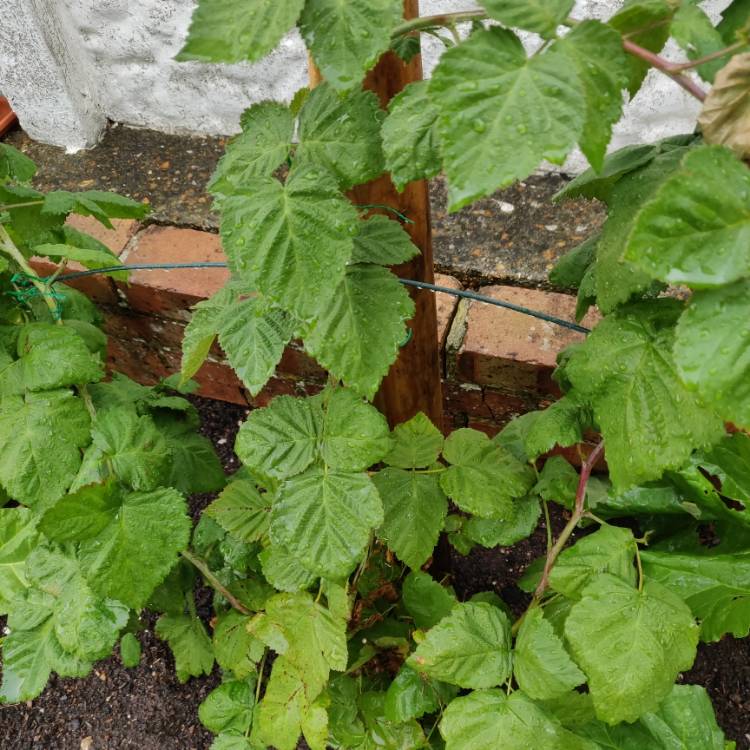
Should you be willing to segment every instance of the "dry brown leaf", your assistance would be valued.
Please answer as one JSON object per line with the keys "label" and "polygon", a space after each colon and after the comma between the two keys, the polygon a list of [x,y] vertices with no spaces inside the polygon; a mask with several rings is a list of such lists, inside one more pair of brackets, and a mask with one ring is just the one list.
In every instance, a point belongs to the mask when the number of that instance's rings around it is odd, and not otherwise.
{"label": "dry brown leaf", "polygon": [[717,74],[714,85],[705,102],[699,121],[706,143],[724,145],[730,148],[741,158],[750,158],[750,53],[737,55]]}

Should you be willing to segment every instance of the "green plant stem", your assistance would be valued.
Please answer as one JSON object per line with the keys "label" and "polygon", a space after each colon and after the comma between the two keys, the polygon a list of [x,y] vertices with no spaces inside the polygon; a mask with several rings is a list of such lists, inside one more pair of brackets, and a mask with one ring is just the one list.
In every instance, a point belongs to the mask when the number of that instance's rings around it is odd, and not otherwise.
{"label": "green plant stem", "polygon": [[24,256],[14,243],[4,226],[0,225],[0,252],[4,253],[14,261],[37,289],[52,313],[54,318],[58,318],[58,310],[56,302],[49,296],[49,287],[37,279],[36,275]]}
{"label": "green plant stem", "polygon": [[553,544],[551,522],[548,503],[546,500],[542,500],[543,509],[545,518],[546,533],[547,543],[547,554],[549,554],[552,548]]}
{"label": "green plant stem", "polygon": [[512,630],[513,634],[517,632],[527,612],[538,605],[549,585],[549,578],[552,570],[557,560],[585,513],[585,501],[587,485],[594,467],[603,453],[604,444],[602,440],[591,453],[582,466],[576,496],[574,509],[570,519],[547,555],[541,579],[535,591],[530,604],[526,611],[515,623]]}
{"label": "green plant stem", "polygon": [[638,591],[641,592],[643,591],[644,579],[643,569],[637,539],[634,543],[635,551],[635,555],[638,573]]}
{"label": "green plant stem", "polygon": [[180,555],[198,569],[212,588],[222,595],[231,605],[235,609],[241,613],[248,616],[254,613],[243,605],[218,579],[212,572],[206,563],[201,559],[188,550],[184,550]]}
{"label": "green plant stem", "polygon": [[684,63],[672,64],[668,64],[672,72],[677,73],[699,67],[702,65],[727,56],[732,55],[737,52],[748,46],[748,42],[744,41],[739,41],[723,49],[717,51]]}
{"label": "green plant stem", "polygon": [[396,38],[417,31],[438,26],[451,28],[454,24],[475,20],[483,20],[489,17],[487,12],[480,9],[475,10],[419,17],[404,23],[396,27],[393,31],[391,37]]}
{"label": "green plant stem", "polygon": [[0,212],[25,207],[31,207],[41,205],[45,202],[42,200],[33,201],[23,202],[11,204],[0,206]]}

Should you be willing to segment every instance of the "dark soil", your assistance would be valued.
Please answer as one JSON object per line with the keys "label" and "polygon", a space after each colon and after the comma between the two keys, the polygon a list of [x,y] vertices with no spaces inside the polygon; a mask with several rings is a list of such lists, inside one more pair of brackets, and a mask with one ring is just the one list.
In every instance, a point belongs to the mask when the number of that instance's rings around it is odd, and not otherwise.
{"label": "dark soil", "polygon": [[[201,727],[196,708],[219,680],[218,673],[180,685],[175,677],[172,657],[167,646],[153,635],[154,617],[142,633],[143,657],[139,668],[126,670],[115,656],[99,664],[88,678],[77,680],[53,678],[43,695],[31,704],[0,707],[0,750],[208,750],[213,736]],[[694,668],[683,676],[683,682],[704,685],[711,696],[719,723],[729,738],[737,741],[738,750],[750,750],[750,638],[739,640],[727,638],[717,644],[701,644]],[[462,599],[480,591],[494,590],[519,614],[529,599],[515,584],[530,562],[545,551],[546,535],[543,522],[530,538],[511,548],[476,551],[466,557],[453,552],[451,562],[454,586]],[[195,398],[203,421],[202,431],[212,439],[229,472],[239,467],[232,450],[236,430],[248,411],[242,408]],[[197,516],[210,498],[203,496],[191,500],[191,512]],[[208,615],[209,593],[197,592],[200,614]],[[553,531],[558,532],[565,522],[562,510],[552,514]]]}

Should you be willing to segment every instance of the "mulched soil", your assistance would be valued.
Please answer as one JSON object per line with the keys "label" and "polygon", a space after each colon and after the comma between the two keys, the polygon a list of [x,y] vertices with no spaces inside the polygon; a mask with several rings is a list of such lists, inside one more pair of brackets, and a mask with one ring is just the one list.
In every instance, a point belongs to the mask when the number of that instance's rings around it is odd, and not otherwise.
{"label": "mulched soil", "polygon": [[[0,707],[0,750],[208,750],[213,737],[200,726],[196,708],[219,680],[218,673],[180,685],[174,674],[173,661],[167,646],[153,635],[154,617],[149,617],[147,629],[142,632],[143,657],[139,668],[126,670],[116,656],[98,664],[89,677],[79,680],[53,678],[43,695],[31,704]],[[683,682],[704,685],[712,697],[719,722],[729,738],[737,741],[738,750],[750,750],[750,638],[739,640],[727,638],[716,644],[701,644],[694,668],[682,677]],[[461,599],[480,591],[494,590],[519,614],[529,599],[515,584],[530,562],[544,552],[546,540],[543,522],[530,538],[512,548],[477,551],[466,557],[453,552],[451,556],[453,583]],[[202,431],[213,441],[229,472],[239,467],[232,450],[236,430],[248,411],[238,407],[194,398],[202,417]],[[191,499],[191,511],[196,517],[211,498],[202,496]],[[208,615],[209,592],[198,591],[198,603],[201,614]],[[553,530],[557,531],[566,523],[561,511],[552,516]]]}

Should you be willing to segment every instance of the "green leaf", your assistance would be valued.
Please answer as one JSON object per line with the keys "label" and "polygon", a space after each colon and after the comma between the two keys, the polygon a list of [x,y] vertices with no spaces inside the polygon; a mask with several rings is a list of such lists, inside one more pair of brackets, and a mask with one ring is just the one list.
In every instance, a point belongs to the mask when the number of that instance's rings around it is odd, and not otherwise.
{"label": "green leaf", "polygon": [[[607,22],[616,30],[639,46],[653,52],[659,53],[670,36],[670,26],[675,8],[668,0],[627,0],[621,10]],[[628,58],[629,80],[628,88],[632,99],[639,90],[650,68],[649,63],[632,55]]]}
{"label": "green leaf", "polygon": [[21,395],[27,391],[42,391],[99,381],[105,373],[100,359],[89,351],[85,341],[72,328],[44,323],[31,323],[20,328],[17,345],[18,359],[0,367],[0,392],[4,395]]}
{"label": "green leaf", "polygon": [[0,143],[0,179],[8,179],[20,182],[28,182],[33,178],[37,170],[35,163],[28,157],[20,151],[6,143]]}
{"label": "green leaf", "polygon": [[405,578],[402,593],[404,605],[419,629],[428,629],[434,627],[444,618],[448,616],[457,603],[455,595],[452,591],[442,585],[428,574],[420,570],[414,570]]}
{"label": "green leaf", "polygon": [[654,710],[670,692],[679,672],[691,668],[695,657],[699,631],[686,604],[659,583],[646,579],[642,592],[614,575],[602,574],[584,589],[581,601],[574,605],[565,623],[565,635],[576,661],[586,674],[597,717],[611,725],[622,721],[634,721],[646,712]]}
{"label": "green leaf", "polygon": [[304,4],[304,0],[286,0],[282,3],[269,3],[264,0],[200,0],[193,14],[186,44],[176,57],[178,61],[220,62],[229,63],[260,60],[275,48],[284,36],[295,25]]}
{"label": "green leaf", "polygon": [[[123,265],[120,259],[108,249],[106,251],[96,248],[79,247],[67,244],[43,244],[34,246],[33,251],[35,255],[41,255],[56,258],[63,258],[78,262],[90,269],[100,269]],[[128,277],[127,272],[109,272],[108,275],[119,280],[127,281]]]}
{"label": "green leaf", "polygon": [[572,510],[574,506],[580,479],[579,474],[567,460],[561,456],[552,456],[546,460],[543,468],[539,475],[539,479],[532,492],[539,495],[543,500],[555,502]]}
{"label": "green leaf", "polygon": [[387,700],[386,693],[370,691],[362,694],[359,700],[360,711],[367,730],[367,737],[358,750],[414,750],[426,747],[426,741],[422,728],[416,721],[410,720],[398,723],[392,722],[385,716],[385,709]]}
{"label": "green leaf", "polygon": [[112,192],[93,190],[82,192],[54,191],[45,194],[42,215],[66,216],[71,213],[87,216],[92,216],[109,229],[114,229],[109,218],[136,219],[142,219],[148,215],[150,208],[148,204],[138,202]]}
{"label": "green leaf", "polygon": [[220,495],[204,512],[216,521],[228,532],[243,542],[249,543],[261,540],[267,534],[270,523],[270,512],[271,500],[268,495],[261,495],[251,481],[240,479],[232,482],[224,489]]}
{"label": "green leaf", "polygon": [[595,262],[596,250],[600,234],[596,233],[561,257],[549,273],[549,279],[552,284],[564,289],[579,289],[582,285],[586,274]]}
{"label": "green leaf", "polygon": [[246,681],[233,681],[225,682],[210,692],[199,706],[198,713],[201,723],[214,734],[219,734],[223,732],[246,732],[252,723],[254,702],[254,692],[250,683]]}
{"label": "green leaf", "polygon": [[515,512],[512,520],[485,519],[477,517],[469,518],[464,527],[464,532],[470,539],[486,548],[493,548],[499,546],[511,546],[531,535],[537,526],[541,512],[540,504],[537,498],[532,496],[522,498],[515,503]]}
{"label": "green leaf", "polygon": [[414,314],[414,303],[396,276],[387,269],[375,264],[358,264],[347,267],[344,277],[328,307],[322,310],[314,328],[304,337],[307,351],[324,367],[358,393],[372,399],[399,352],[401,344],[406,340],[407,329],[405,324]]}
{"label": "green leaf", "polygon": [[412,719],[420,719],[423,715],[436,712],[441,706],[450,702],[455,696],[458,691],[452,686],[431,680],[408,666],[404,664],[388,688],[383,709],[385,718],[390,722],[403,723]]}
{"label": "green leaf", "polygon": [[242,189],[249,180],[258,177],[270,177],[279,166],[285,162],[291,150],[294,128],[294,119],[288,107],[276,102],[269,101],[255,104],[242,114],[242,132],[228,143],[225,153],[220,160],[207,189],[215,196],[230,195]]}
{"label": "green leaf", "polygon": [[722,18],[717,27],[722,36],[726,45],[730,45],[737,41],[737,33],[742,30],[750,26],[750,6],[747,0],[733,0],[730,4],[722,13]]}
{"label": "green leaf", "polygon": [[518,28],[537,33],[546,38],[552,38],[556,36],[558,27],[562,25],[568,16],[574,5],[574,0],[481,0],[481,4],[485,7],[491,17],[506,26],[514,28]]}
{"label": "green leaf", "polygon": [[[579,77],[583,87],[585,107],[585,120],[579,146],[595,170],[602,170],[607,147],[611,138],[613,125],[620,120],[623,108],[622,90],[627,86],[629,60],[623,49],[622,38],[618,32],[596,20],[588,20],[575,26],[559,43],[559,47],[568,58],[572,69]],[[519,0],[519,5],[527,5],[523,0]]]}
{"label": "green leaf", "polygon": [[750,274],[750,253],[748,247],[750,236],[750,171],[729,149],[719,146],[702,146],[685,155],[681,168],[662,185],[649,203],[644,206],[635,223],[624,256],[654,277],[670,283],[682,283],[700,288],[730,283]]}
{"label": "green leaf", "polygon": [[252,411],[240,429],[235,446],[236,453],[245,465],[265,476],[282,479],[302,473],[314,460],[316,456],[319,430],[322,419],[317,403],[307,399],[299,399],[288,396],[282,396],[273,400],[268,407]]}
{"label": "green leaf", "polygon": [[203,624],[198,618],[183,614],[177,615],[168,614],[160,617],[155,626],[155,633],[161,639],[167,641],[174,655],[176,672],[179,681],[184,684],[191,677],[198,677],[211,674],[214,663],[214,657],[212,645],[205,628]]}
{"label": "green leaf", "polygon": [[476,32],[465,42],[444,52],[430,83],[430,91],[440,111],[439,130],[446,173],[450,182],[449,199],[450,210],[455,211],[477,199],[526,177],[545,159],[561,164],[579,137],[584,121],[584,112],[580,105],[583,95],[581,82],[557,47],[528,59],[520,40],[509,30],[493,28]]}
{"label": "green leaf", "polygon": [[120,655],[123,666],[127,668],[135,668],[140,664],[142,653],[141,645],[136,635],[132,633],[125,633],[120,642]]}
{"label": "green leaf", "polygon": [[160,420],[159,429],[166,442],[168,450],[171,455],[171,475],[165,483],[186,495],[193,494],[215,492],[223,488],[226,483],[226,476],[220,460],[210,440],[194,431],[192,425],[176,420],[167,422]]}
{"label": "green leaf", "polygon": [[412,668],[433,678],[466,688],[477,689],[492,687],[504,683],[511,674],[511,643],[510,624],[505,613],[490,604],[482,603],[463,603],[455,606],[448,615],[430,630],[406,663]]}
{"label": "green leaf", "polygon": [[304,40],[324,78],[336,89],[342,91],[354,88],[361,82],[365,72],[374,66],[380,56],[389,49],[391,32],[402,18],[402,5],[400,0],[353,0],[343,3],[338,0],[307,0],[299,25]]}
{"label": "green leaf", "polygon": [[52,620],[48,620],[42,626],[31,630],[13,632],[4,638],[2,646],[3,668],[2,684],[0,686],[0,702],[9,703],[17,703],[34,699],[42,692],[48,681],[52,670],[46,653],[52,647],[50,643],[53,638],[52,629]]}
{"label": "green leaf", "polygon": [[355,91],[342,96],[329,83],[323,83],[310,93],[301,109],[299,121],[299,144],[295,156],[297,162],[321,165],[337,177],[340,186],[343,190],[374,179],[384,172],[384,161],[380,141],[380,128],[384,115],[376,95],[369,91]]}
{"label": "green leaf", "polygon": [[412,569],[418,569],[431,557],[448,511],[448,502],[435,475],[426,475],[395,468],[388,468],[375,475],[373,480],[383,503],[384,511],[384,522],[377,534],[398,557]]}
{"label": "green leaf", "polygon": [[[635,585],[636,573],[634,566],[635,542],[632,532],[628,529],[603,524],[596,532],[581,539],[573,546],[563,551],[551,572],[549,582],[551,589],[571,599],[580,599],[582,590],[603,573],[619,578],[630,586]],[[543,559],[532,564],[522,578],[520,584],[524,591],[532,591],[536,588],[537,580],[543,566]]]}
{"label": "green leaf", "polygon": [[0,481],[11,496],[28,505],[47,505],[58,499],[70,485],[77,474],[81,461],[80,451],[90,440],[90,418],[83,402],[66,389],[1,398],[0,403]]}
{"label": "green leaf", "polygon": [[721,495],[736,500],[746,506],[750,505],[750,437],[743,433],[736,433],[724,437],[711,451],[703,456],[697,457],[697,463],[714,477],[718,477],[721,483]]}
{"label": "green leaf", "polygon": [[584,431],[590,426],[592,421],[590,411],[575,394],[571,393],[556,401],[544,410],[540,412],[529,428],[524,444],[528,456],[533,459],[552,450],[556,446],[567,447],[575,445],[583,441]]}
{"label": "green leaf", "polygon": [[[685,52],[690,60],[696,60],[723,50],[726,46],[719,30],[715,28],[711,18],[697,4],[687,3],[681,5],[675,14],[671,29],[671,35]],[[712,83],[716,74],[729,61],[729,55],[700,65],[696,69],[703,79]]]}
{"label": "green leaf", "polygon": [[346,620],[334,616],[329,610],[318,603],[307,593],[282,593],[270,598],[266,605],[266,613],[255,616],[249,628],[250,632],[283,657],[287,663],[299,670],[309,691],[316,696],[325,688],[331,670],[345,671],[347,665],[348,655],[346,637]]}
{"label": "green leaf", "polygon": [[745,325],[750,313],[750,281],[740,281],[718,289],[698,291],[693,294],[688,307],[678,323],[674,348],[674,357],[682,382],[696,390],[706,402],[711,404],[724,419],[744,428],[750,427],[750,333]]}
{"label": "green leaf", "polygon": [[316,166],[308,165],[293,170],[284,185],[272,177],[258,177],[247,181],[242,190],[219,201],[222,241],[232,269],[242,280],[305,321],[315,318],[331,303],[344,276],[345,266],[351,257],[358,216],[355,209],[339,191],[336,177]]}
{"label": "green leaf", "polygon": [[27,508],[0,508],[0,614],[7,614],[14,598],[24,592],[29,585],[25,572],[26,559],[38,544],[40,539],[32,512]]}
{"label": "green leaf", "polygon": [[230,364],[247,388],[252,396],[258,395],[275,371],[285,348],[292,336],[294,325],[289,316],[281,310],[270,308],[256,297],[245,297],[229,306],[219,322],[219,341]]}
{"label": "green leaf", "polygon": [[522,464],[503,448],[491,441],[484,433],[469,429],[461,429],[454,432],[446,439],[443,454],[445,458],[451,465],[439,478],[444,492],[464,511],[486,518],[511,520],[514,514],[513,499],[523,496],[531,486],[534,477],[530,469]]}
{"label": "green leaf", "polygon": [[272,545],[259,554],[263,574],[267,581],[278,590],[292,593],[310,588],[317,579],[316,575],[305,568],[298,559],[293,556],[285,549],[277,545]]}
{"label": "green leaf", "polygon": [[559,697],[586,681],[586,676],[579,670],[566,651],[560,638],[556,635],[550,622],[545,618],[541,609],[537,607],[527,612],[522,622],[518,635],[514,652],[514,676],[521,690],[532,699],[545,700]]}
{"label": "green leaf", "polygon": [[438,132],[437,123],[440,112],[429,95],[429,81],[420,81],[410,84],[391,101],[389,114],[382,126],[383,147],[386,166],[397,189],[402,192],[409,182],[433,177],[441,171],[440,138]]}
{"label": "green leaf", "polygon": [[164,488],[150,492],[127,493],[113,483],[83,489],[62,499],[44,515],[40,527],[48,537],[60,542],[79,541],[79,556],[82,568],[91,584],[98,593],[124,602],[134,609],[142,607],[176,562],[178,554],[187,546],[191,525],[184,498],[174,489]]}
{"label": "green leaf", "polygon": [[324,414],[322,429],[320,451],[321,457],[328,467],[342,471],[362,471],[381,461],[391,447],[390,431],[384,416],[372,406],[356,396],[353,392],[343,389],[336,389],[321,395]]}
{"label": "green leaf", "polygon": [[446,750],[473,750],[500,746],[505,750],[527,750],[534,747],[543,747],[550,750],[596,750],[599,746],[594,743],[576,736],[564,728],[554,716],[535,703],[519,690],[508,696],[497,689],[472,693],[456,699],[449,705],[440,723],[440,731],[446,741]]}
{"label": "green leaf", "polygon": [[385,266],[396,265],[407,262],[420,253],[419,249],[413,244],[411,238],[399,222],[378,213],[361,222],[359,232],[355,238],[352,259],[352,263],[372,263]]}
{"label": "green leaf", "polygon": [[641,554],[645,573],[651,579],[656,580],[685,601],[701,624],[701,639],[708,642],[717,641],[729,632],[736,638],[746,637],[750,631],[750,553],[726,554],[680,554],[673,552],[646,551]]}
{"label": "green leaf", "polygon": [[265,650],[265,645],[248,631],[248,626],[252,618],[243,615],[235,610],[230,610],[224,614],[220,616],[215,627],[213,637],[213,645],[216,661],[223,670],[231,672],[240,679],[256,674],[256,664],[262,657]]}
{"label": "green leaf", "polygon": [[704,687],[696,685],[675,685],[671,692],[661,704],[656,712],[644,715],[640,721],[661,744],[665,748],[683,748],[687,750],[725,750],[727,746],[724,734],[717,724],[711,701]]}
{"label": "green leaf", "polygon": [[723,421],[680,381],[671,355],[674,339],[674,326],[682,306],[671,299],[632,304],[609,316],[596,327],[582,346],[573,351],[564,372],[580,398],[590,404],[605,441],[607,459],[613,484],[618,491],[659,478],[665,470],[681,468],[695,448],[706,447],[717,441],[724,432]]}
{"label": "green leaf", "polygon": [[382,504],[374,485],[366,474],[350,474],[314,467],[301,475],[286,481],[279,490],[278,497],[273,507],[270,533],[274,543],[282,545],[310,571],[327,578],[338,579],[348,575],[354,568],[368,543],[371,533],[384,522]]}
{"label": "green leaf", "polygon": [[406,469],[424,468],[435,463],[442,451],[444,441],[442,433],[429,419],[424,413],[420,412],[410,420],[396,426],[392,433],[394,441],[391,449],[384,459],[385,463],[391,466]]}

